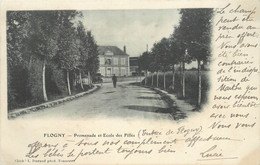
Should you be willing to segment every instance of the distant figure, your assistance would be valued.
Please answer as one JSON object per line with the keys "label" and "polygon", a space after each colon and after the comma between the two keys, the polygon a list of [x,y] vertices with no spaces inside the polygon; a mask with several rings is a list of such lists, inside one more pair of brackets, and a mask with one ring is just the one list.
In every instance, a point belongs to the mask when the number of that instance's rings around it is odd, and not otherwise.
{"label": "distant figure", "polygon": [[112,79],[114,87],[115,88],[116,88],[117,78],[115,75],[116,74],[113,74]]}

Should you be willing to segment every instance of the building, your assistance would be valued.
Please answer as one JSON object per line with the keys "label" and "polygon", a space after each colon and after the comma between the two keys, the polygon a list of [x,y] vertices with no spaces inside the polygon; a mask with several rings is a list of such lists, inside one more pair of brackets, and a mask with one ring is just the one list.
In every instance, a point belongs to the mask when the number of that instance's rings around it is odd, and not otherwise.
{"label": "building", "polygon": [[129,56],[130,55],[126,54],[126,48],[124,45],[124,51],[115,46],[99,46],[98,48],[100,65],[99,72],[102,76],[109,77],[110,77],[114,74],[119,77],[125,76],[129,76],[130,75],[129,60]]}
{"label": "building", "polygon": [[138,75],[138,69],[139,65],[138,67],[138,61],[139,57],[130,57],[130,73],[133,77],[134,76]]}

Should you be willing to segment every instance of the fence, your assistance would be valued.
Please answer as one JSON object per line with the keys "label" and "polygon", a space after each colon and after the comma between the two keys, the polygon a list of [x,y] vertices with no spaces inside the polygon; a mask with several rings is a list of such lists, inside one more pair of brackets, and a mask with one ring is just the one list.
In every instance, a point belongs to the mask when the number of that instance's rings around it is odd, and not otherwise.
{"label": "fence", "polygon": [[[194,105],[198,104],[197,103],[198,95],[198,78],[197,76],[198,72],[196,71],[191,70],[189,71],[185,71],[185,100],[190,103]],[[165,79],[166,90],[170,93],[175,93],[179,99],[180,98],[182,97],[182,89],[180,72],[176,70],[174,81],[174,88],[173,85],[173,72],[166,72]],[[162,72],[158,73],[158,87],[157,84],[157,73],[151,74],[147,77],[147,85],[164,89],[164,75]],[[202,71],[202,83],[201,88],[202,100],[202,104],[206,102],[207,100],[207,96],[209,89],[209,77],[210,71]],[[142,82],[143,86],[145,83],[145,78]],[[153,81],[152,78],[152,74],[153,76]]]}

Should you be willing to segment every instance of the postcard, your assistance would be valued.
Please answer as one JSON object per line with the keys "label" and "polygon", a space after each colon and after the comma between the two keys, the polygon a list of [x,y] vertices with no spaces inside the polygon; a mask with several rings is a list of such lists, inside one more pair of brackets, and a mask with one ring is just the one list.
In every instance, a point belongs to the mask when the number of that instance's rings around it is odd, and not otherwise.
{"label": "postcard", "polygon": [[259,103],[260,93],[259,87],[260,70],[259,43],[260,25],[259,0],[233,1],[187,0],[183,1],[159,0],[125,1],[113,0],[108,1],[78,0],[53,1],[47,0],[32,1],[28,0],[2,0],[0,18],[1,41],[0,72],[1,128],[0,165],[49,165],[121,164],[229,164],[260,165]]}

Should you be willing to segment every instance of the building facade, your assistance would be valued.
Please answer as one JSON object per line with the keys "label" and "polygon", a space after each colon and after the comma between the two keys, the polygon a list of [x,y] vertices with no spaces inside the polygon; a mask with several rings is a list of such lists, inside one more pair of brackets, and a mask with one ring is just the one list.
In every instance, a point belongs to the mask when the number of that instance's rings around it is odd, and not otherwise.
{"label": "building facade", "polygon": [[119,77],[128,76],[130,75],[129,55],[127,54],[126,53],[126,49],[124,46],[124,51],[115,46],[100,46],[98,47],[99,57],[100,66],[99,68],[99,72],[102,76],[109,77],[113,76],[113,74],[114,74]]}

